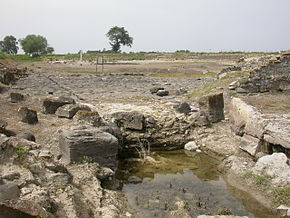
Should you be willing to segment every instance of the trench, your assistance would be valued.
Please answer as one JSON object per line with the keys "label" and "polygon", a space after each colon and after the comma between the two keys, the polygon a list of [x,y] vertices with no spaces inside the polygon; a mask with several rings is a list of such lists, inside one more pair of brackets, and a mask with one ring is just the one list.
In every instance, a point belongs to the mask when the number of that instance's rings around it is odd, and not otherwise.
{"label": "trench", "polygon": [[128,200],[129,204],[136,212],[137,217],[147,218],[156,217],[182,217],[185,213],[191,217],[196,217],[203,214],[210,215],[229,215],[268,218],[275,217],[271,211],[262,205],[248,194],[228,185],[222,174],[218,170],[218,166],[220,161],[204,153],[192,152],[181,150],[174,151],[152,152],[149,157],[149,161],[143,161],[140,159],[132,158],[120,160],[118,168],[116,172],[116,177],[118,184],[116,188],[124,193]]}

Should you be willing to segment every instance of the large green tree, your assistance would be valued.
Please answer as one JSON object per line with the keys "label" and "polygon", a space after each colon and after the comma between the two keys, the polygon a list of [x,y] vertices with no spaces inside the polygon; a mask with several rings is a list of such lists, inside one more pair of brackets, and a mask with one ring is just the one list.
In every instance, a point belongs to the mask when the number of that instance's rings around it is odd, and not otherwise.
{"label": "large green tree", "polygon": [[18,42],[16,38],[14,36],[10,35],[11,36],[7,36],[2,40],[4,41],[0,41],[0,51],[3,52],[7,53],[8,54],[17,54],[18,48],[17,43],[18,45]]}
{"label": "large green tree", "polygon": [[129,35],[128,31],[126,31],[124,27],[120,27],[116,26],[110,29],[106,35],[109,38],[111,47],[112,47],[112,51],[116,52],[120,52],[121,51],[120,49],[121,45],[126,46],[127,46],[131,47],[133,43],[133,38]]}
{"label": "large green tree", "polygon": [[27,35],[24,39],[20,40],[20,43],[24,52],[32,56],[38,56],[44,54],[46,54],[53,49],[52,47],[48,47],[48,43],[46,38],[42,36],[38,35],[36,35],[30,34],[32,35]]}

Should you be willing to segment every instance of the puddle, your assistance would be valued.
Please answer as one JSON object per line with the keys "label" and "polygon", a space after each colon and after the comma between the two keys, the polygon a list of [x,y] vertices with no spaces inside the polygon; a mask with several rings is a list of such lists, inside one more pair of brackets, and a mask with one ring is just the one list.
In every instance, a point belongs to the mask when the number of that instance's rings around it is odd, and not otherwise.
{"label": "puddle", "polygon": [[[265,218],[274,216],[270,211],[251,198],[245,193],[233,190],[233,187],[228,188],[217,168],[219,161],[203,153],[194,153],[181,150],[177,151],[157,152],[151,155],[155,161],[143,163],[139,161],[127,160],[120,161],[117,173],[117,179],[121,180],[121,185],[120,189],[125,193],[132,208],[136,210],[138,216],[143,218],[160,217],[168,217],[179,208],[175,203],[183,201],[182,210],[186,212],[190,217],[195,217],[202,214],[214,215],[221,214],[230,214],[238,216],[261,217]],[[180,215],[175,215],[172,217],[180,217]]]}

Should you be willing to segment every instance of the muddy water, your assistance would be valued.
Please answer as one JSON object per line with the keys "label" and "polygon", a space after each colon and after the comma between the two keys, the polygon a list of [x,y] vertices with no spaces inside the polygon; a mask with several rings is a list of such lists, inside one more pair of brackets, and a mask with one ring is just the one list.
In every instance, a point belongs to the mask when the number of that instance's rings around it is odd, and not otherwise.
{"label": "muddy water", "polygon": [[[210,214],[214,215],[221,214],[228,214],[253,217],[274,217],[272,213],[246,194],[227,186],[221,175],[217,170],[219,161],[203,153],[197,153],[182,151],[170,151],[168,152],[158,152],[151,155],[155,161],[145,162],[130,160],[124,160],[120,162],[117,177],[121,182],[121,190],[125,193],[132,208],[136,209],[138,217],[168,217],[175,213],[174,217],[184,216],[185,213],[192,217],[203,214]],[[178,208],[178,204],[183,206]]]}

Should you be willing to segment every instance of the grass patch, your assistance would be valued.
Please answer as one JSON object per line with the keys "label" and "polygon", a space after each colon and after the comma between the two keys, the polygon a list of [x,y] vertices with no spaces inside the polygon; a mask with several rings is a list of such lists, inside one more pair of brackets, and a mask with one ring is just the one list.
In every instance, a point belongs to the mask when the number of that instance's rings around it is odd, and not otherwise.
{"label": "grass patch", "polygon": [[28,152],[28,149],[22,146],[18,145],[15,147],[15,149],[16,153],[18,157],[17,157],[19,161],[23,161],[25,159]]}
{"label": "grass patch", "polygon": [[273,199],[275,203],[281,204],[285,204],[290,205],[290,186],[287,187],[277,188],[273,190]]}
{"label": "grass patch", "polygon": [[251,172],[249,172],[245,174],[245,178],[248,178],[254,181],[256,185],[262,187],[260,186],[264,187],[269,185],[270,183],[270,181],[271,177],[267,176],[263,176],[254,174]]}
{"label": "grass patch", "polygon": [[5,60],[13,60],[17,62],[37,62],[42,61],[43,56],[35,57],[31,57],[28,55],[23,54],[15,55],[11,55],[4,53],[0,52],[0,59]]}

